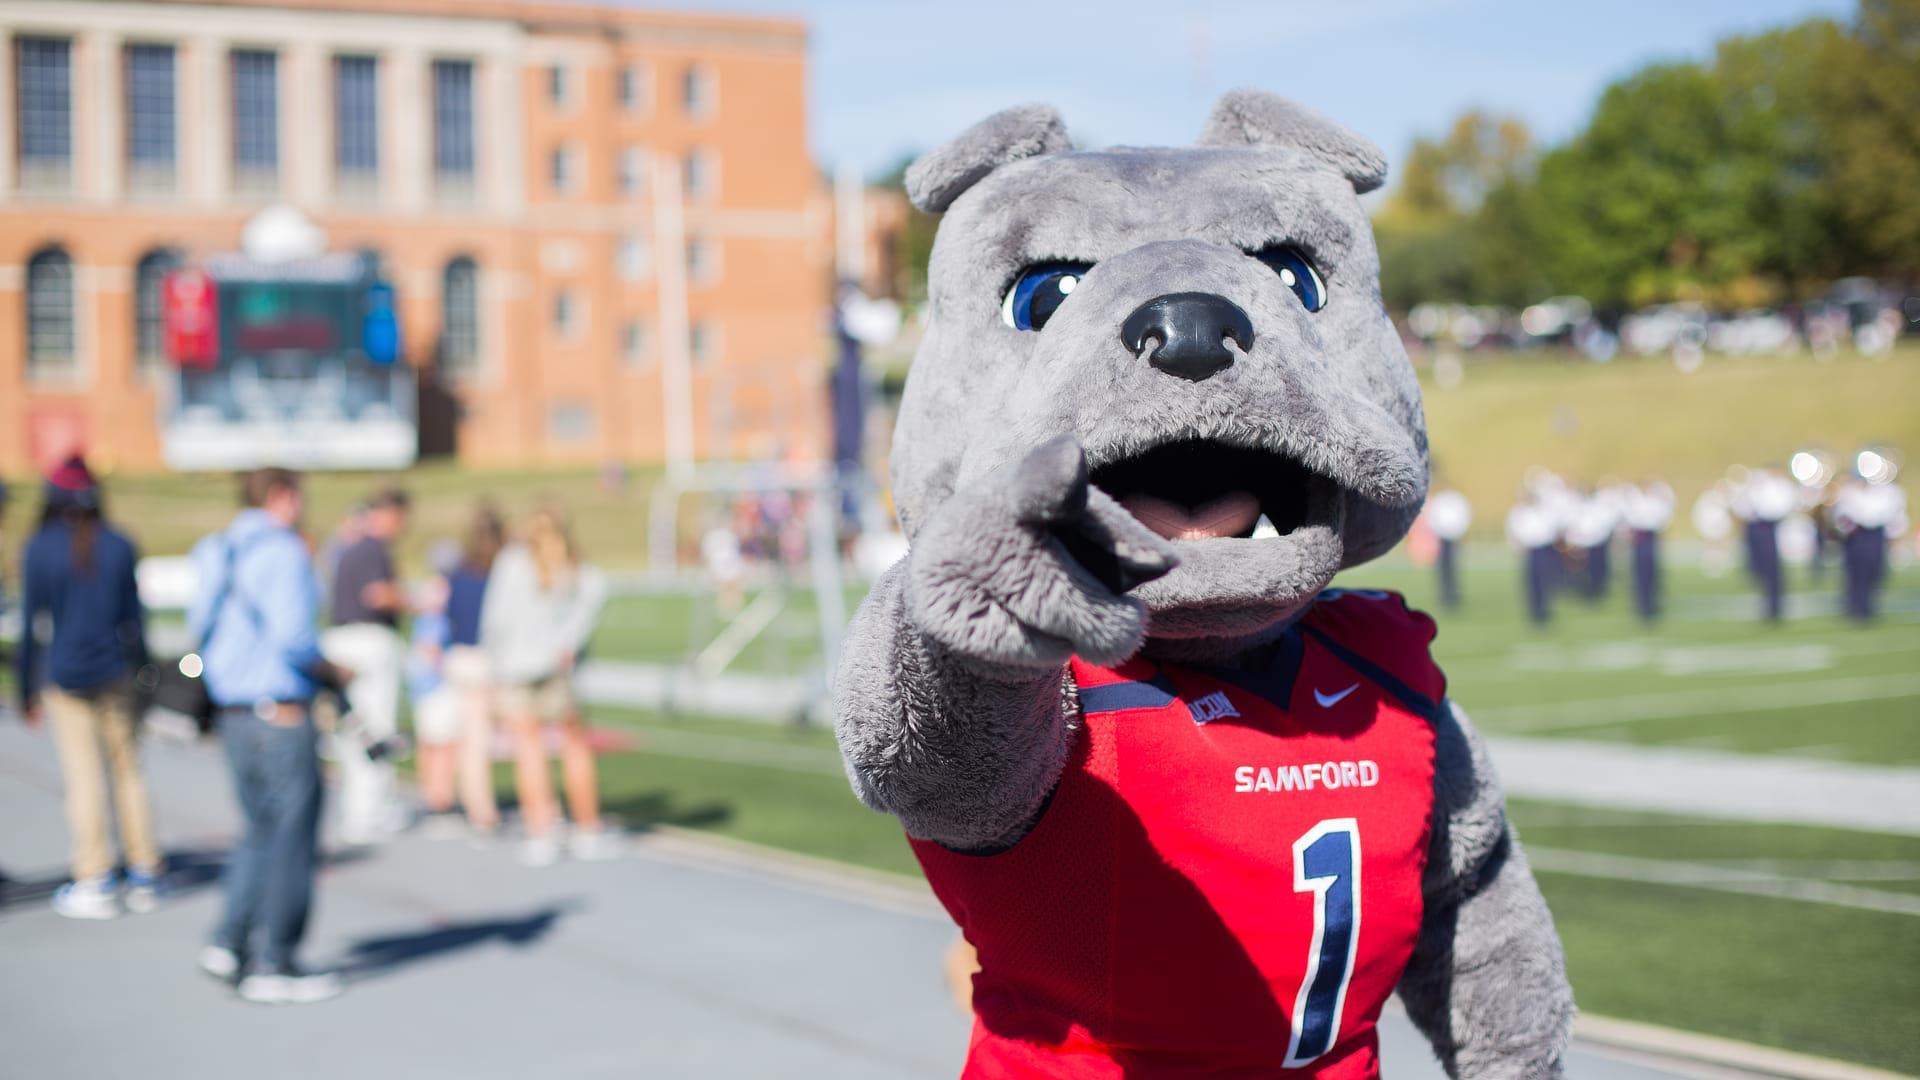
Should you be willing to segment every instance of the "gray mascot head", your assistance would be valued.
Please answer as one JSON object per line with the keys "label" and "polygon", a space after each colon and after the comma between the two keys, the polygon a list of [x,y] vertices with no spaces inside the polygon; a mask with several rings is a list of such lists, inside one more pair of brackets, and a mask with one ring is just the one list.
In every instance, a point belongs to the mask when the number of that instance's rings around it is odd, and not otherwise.
{"label": "gray mascot head", "polygon": [[927,331],[907,384],[891,461],[897,504],[908,535],[956,490],[1059,435],[1072,435],[1084,447],[1093,482],[1176,547],[1181,565],[1135,590],[1151,611],[1150,640],[1246,639],[1287,623],[1343,568],[1374,558],[1398,542],[1418,511],[1428,484],[1427,445],[1417,381],[1379,295],[1377,251],[1358,195],[1383,183],[1385,159],[1368,141],[1317,114],[1267,93],[1235,91],[1221,99],[1195,147],[1073,150],[1056,111],[1028,105],[998,113],[916,162],[907,175],[908,196],[923,212],[944,213],[930,262]]}

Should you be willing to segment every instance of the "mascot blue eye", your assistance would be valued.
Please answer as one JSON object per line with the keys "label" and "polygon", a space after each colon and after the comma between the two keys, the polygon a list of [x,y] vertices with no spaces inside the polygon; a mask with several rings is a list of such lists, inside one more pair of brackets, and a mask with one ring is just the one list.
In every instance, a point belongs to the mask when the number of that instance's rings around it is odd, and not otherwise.
{"label": "mascot blue eye", "polygon": [[1290,246],[1276,246],[1259,251],[1255,257],[1269,266],[1298,297],[1309,312],[1316,312],[1325,306],[1327,296],[1325,284],[1304,254]]}
{"label": "mascot blue eye", "polygon": [[1032,265],[1023,269],[1003,301],[1002,319],[1010,327],[1021,330],[1040,330],[1054,312],[1079,283],[1082,277],[1090,268],[1090,264],[1061,262]]}

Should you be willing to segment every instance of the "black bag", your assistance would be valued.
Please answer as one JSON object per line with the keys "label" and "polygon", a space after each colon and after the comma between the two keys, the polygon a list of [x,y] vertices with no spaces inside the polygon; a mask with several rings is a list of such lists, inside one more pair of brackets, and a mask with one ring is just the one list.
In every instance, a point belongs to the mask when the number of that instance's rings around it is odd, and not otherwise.
{"label": "black bag", "polygon": [[191,653],[174,661],[161,661],[143,666],[136,675],[136,690],[143,708],[157,708],[180,714],[191,719],[202,734],[211,733],[215,708],[202,676],[202,663],[198,653]]}

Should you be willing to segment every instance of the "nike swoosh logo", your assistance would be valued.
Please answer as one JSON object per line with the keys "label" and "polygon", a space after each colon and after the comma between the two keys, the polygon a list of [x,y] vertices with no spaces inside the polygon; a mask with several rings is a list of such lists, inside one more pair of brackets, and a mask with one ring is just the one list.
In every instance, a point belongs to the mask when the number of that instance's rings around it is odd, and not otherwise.
{"label": "nike swoosh logo", "polygon": [[1322,692],[1316,688],[1313,693],[1317,703],[1324,708],[1331,707],[1345,698],[1359,687],[1357,682],[1342,690],[1330,695]]}

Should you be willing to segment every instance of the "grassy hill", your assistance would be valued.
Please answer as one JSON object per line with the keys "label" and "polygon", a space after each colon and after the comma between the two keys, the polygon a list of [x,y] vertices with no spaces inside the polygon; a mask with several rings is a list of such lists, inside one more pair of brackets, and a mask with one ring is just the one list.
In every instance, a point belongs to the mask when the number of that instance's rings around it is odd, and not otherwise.
{"label": "grassy hill", "polygon": [[[1683,499],[1678,529],[1687,531],[1685,506],[1732,464],[1782,463],[1796,450],[1819,444],[1842,456],[1867,442],[1884,442],[1920,456],[1920,346],[1909,345],[1878,361],[1846,353],[1822,364],[1808,357],[1712,358],[1697,372],[1683,375],[1664,359],[1624,359],[1600,366],[1553,353],[1472,359],[1460,384],[1442,389],[1422,374],[1438,481],[1461,489],[1474,505],[1476,535],[1498,538],[1503,518],[1527,466],[1543,464],[1576,481],[1662,476]],[[399,478],[415,494],[416,526],[407,546],[413,558],[434,537],[457,536],[474,501],[486,496],[516,515],[541,495],[553,495],[572,509],[583,546],[600,562],[615,567],[644,565],[646,496],[658,470],[636,469],[622,491],[608,491],[591,468],[471,472],[442,461],[415,468]],[[231,516],[235,485],[226,475],[123,474],[109,478],[109,509],[154,554],[178,553]],[[385,478],[370,474],[321,474],[310,481],[310,523],[322,532]],[[4,539],[16,547],[38,505],[38,479],[12,476],[18,495]]]}
{"label": "grassy hill", "polygon": [[1423,371],[1423,387],[1437,482],[1459,488],[1474,505],[1476,535],[1497,537],[1526,468],[1541,464],[1577,482],[1663,477],[1682,499],[1677,528],[1690,532],[1685,512],[1694,497],[1735,465],[1783,465],[1792,452],[1818,445],[1846,457],[1867,442],[1885,443],[1920,455],[1920,347],[1909,345],[1882,359],[1867,359],[1849,352],[1821,364],[1805,354],[1788,357],[1711,357],[1699,371],[1683,375],[1667,359],[1621,359],[1605,365],[1538,355],[1470,361],[1458,386],[1438,387]]}

